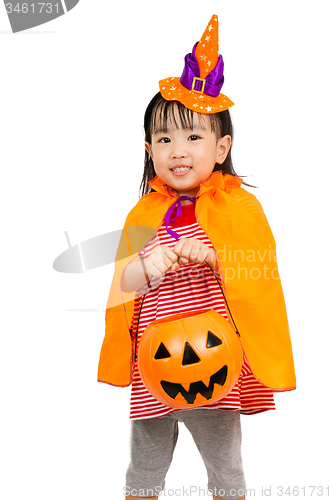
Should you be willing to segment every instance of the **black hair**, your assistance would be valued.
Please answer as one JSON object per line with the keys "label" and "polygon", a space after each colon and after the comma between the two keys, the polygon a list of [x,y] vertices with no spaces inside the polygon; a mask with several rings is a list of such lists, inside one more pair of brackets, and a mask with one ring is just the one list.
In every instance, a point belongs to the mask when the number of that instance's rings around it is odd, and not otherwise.
{"label": "black hair", "polygon": [[[186,107],[178,101],[168,101],[163,98],[159,91],[153,98],[147,107],[144,118],[144,123],[145,141],[150,144],[152,135],[162,126],[162,131],[167,133],[167,123],[170,122],[178,129],[179,125],[177,120],[179,116],[181,129],[189,128],[193,130],[193,124],[194,112]],[[211,125],[211,131],[215,133],[217,140],[226,135],[230,135],[231,139],[231,146],[227,156],[222,164],[216,163],[213,172],[221,170],[224,174],[228,174],[239,177],[234,170],[231,155],[234,133],[231,117],[228,109],[217,113],[209,114]],[[141,196],[154,191],[147,183],[156,176],[152,159],[146,150],[145,153],[143,177],[140,186],[141,192]],[[200,120],[202,114],[198,113]],[[243,182],[246,186],[252,186]]]}

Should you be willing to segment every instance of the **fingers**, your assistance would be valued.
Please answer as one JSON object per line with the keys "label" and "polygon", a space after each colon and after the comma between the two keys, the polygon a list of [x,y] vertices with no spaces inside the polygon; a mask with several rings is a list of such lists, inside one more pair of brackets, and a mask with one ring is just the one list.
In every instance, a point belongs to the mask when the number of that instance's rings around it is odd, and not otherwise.
{"label": "fingers", "polygon": [[189,262],[203,263],[207,256],[209,255],[210,249],[207,245],[200,241],[195,238],[181,238],[176,244],[172,251],[178,256],[178,262],[182,265]]}
{"label": "fingers", "polygon": [[147,272],[155,277],[160,277],[165,274],[168,270],[176,271],[183,265],[185,265],[191,262],[202,264],[209,254],[211,248],[195,238],[181,238],[172,249],[167,245],[160,245],[154,249],[146,260]]}
{"label": "fingers", "polygon": [[178,271],[181,266],[177,261],[176,263],[172,264],[171,269],[170,267],[170,271]]}
{"label": "fingers", "polygon": [[181,238],[176,244],[173,250],[178,256],[186,259],[191,262],[196,262],[202,243],[198,240],[194,238]]}
{"label": "fingers", "polygon": [[160,277],[166,273],[170,269],[175,270],[179,270],[178,256],[174,253],[172,249],[166,245],[160,245],[153,250],[150,255],[146,260],[146,267],[148,273],[155,277]]}
{"label": "fingers", "polygon": [[198,255],[197,260],[196,262],[202,264],[209,254],[210,250],[210,249],[207,245],[203,244],[202,248],[200,250]]}
{"label": "fingers", "polygon": [[172,248],[171,248],[166,245],[164,245],[165,249],[164,253],[166,257],[167,260],[168,258],[171,262],[173,264],[177,263],[178,259],[178,255],[176,254],[175,253]]}

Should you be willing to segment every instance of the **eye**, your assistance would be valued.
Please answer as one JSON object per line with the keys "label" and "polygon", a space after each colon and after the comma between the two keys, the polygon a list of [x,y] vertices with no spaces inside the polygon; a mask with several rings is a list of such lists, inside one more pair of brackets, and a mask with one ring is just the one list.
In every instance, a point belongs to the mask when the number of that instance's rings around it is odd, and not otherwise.
{"label": "eye", "polygon": [[188,140],[193,141],[195,141],[201,138],[197,135],[191,134],[193,135],[189,136]]}
{"label": "eye", "polygon": [[163,343],[163,341],[159,346],[159,347],[154,357],[154,359],[162,359],[166,358],[171,357],[171,356],[167,349]]}
{"label": "eye", "polygon": [[167,143],[171,142],[169,138],[165,137],[162,138],[157,141],[160,143]]}
{"label": "eye", "polygon": [[215,347],[222,344],[222,341],[214,334],[210,331],[208,331],[207,342],[206,347],[208,348]]}

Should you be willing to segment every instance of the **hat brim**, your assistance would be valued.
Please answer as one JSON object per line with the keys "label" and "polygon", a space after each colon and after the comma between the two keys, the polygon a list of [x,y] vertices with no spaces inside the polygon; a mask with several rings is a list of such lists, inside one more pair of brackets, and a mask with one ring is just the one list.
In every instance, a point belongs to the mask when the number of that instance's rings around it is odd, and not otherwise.
{"label": "hat brim", "polygon": [[171,77],[159,81],[160,92],[163,98],[168,101],[175,100],[180,102],[187,108],[199,113],[210,114],[223,111],[234,105],[234,104],[228,97],[221,93],[216,97],[209,96],[203,93],[195,92],[184,87],[180,82],[180,78],[176,77]]}

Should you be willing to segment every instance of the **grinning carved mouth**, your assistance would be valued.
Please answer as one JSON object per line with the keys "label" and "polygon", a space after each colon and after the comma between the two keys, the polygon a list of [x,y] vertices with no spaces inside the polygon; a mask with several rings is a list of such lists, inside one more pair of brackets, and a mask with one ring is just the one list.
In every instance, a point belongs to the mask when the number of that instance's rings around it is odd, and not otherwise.
{"label": "grinning carved mouth", "polygon": [[201,381],[191,383],[188,391],[185,390],[183,386],[179,383],[174,383],[165,381],[161,381],[161,385],[164,391],[174,400],[180,392],[187,402],[189,404],[194,404],[197,394],[199,393],[208,400],[212,398],[214,388],[214,384],[224,385],[227,375],[228,368],[225,364],[221,369],[210,377],[210,381],[208,387]]}

